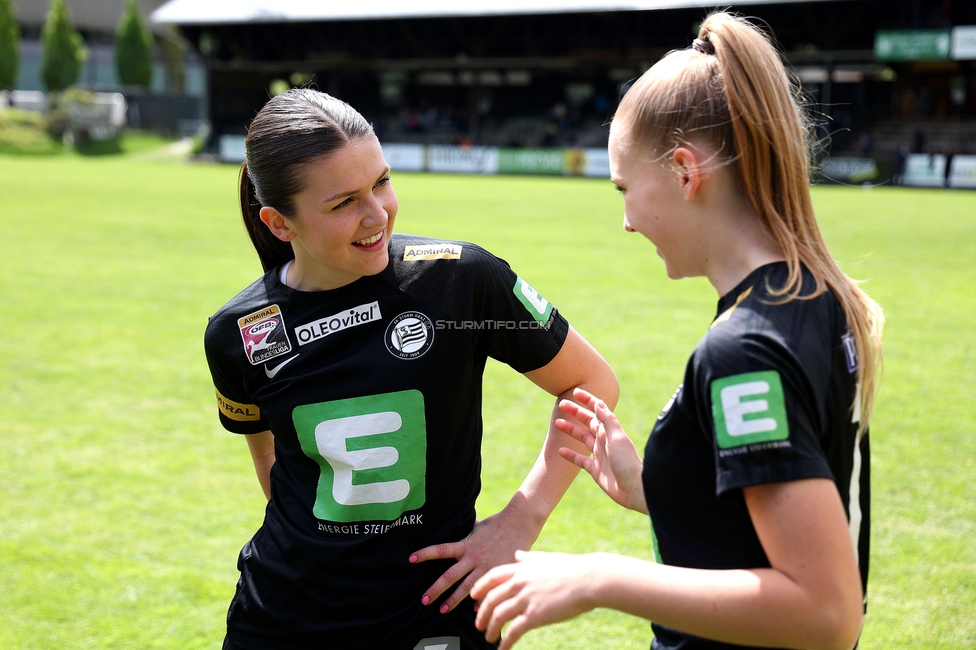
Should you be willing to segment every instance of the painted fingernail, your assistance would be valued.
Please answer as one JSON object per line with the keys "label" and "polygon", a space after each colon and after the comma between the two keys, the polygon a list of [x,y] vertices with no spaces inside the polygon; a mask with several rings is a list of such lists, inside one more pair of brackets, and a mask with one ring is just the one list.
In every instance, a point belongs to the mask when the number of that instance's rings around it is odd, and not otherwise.
{"label": "painted fingernail", "polygon": [[441,614],[446,614],[449,610],[449,608],[447,604],[445,604],[441,606],[440,610],[439,610]]}
{"label": "painted fingernail", "polygon": [[430,599],[429,596],[425,595],[422,599],[422,603],[423,605],[427,605],[430,603]]}
{"label": "painted fingernail", "polygon": [[416,563],[418,559],[418,556],[414,554],[410,556],[408,561],[411,563]]}

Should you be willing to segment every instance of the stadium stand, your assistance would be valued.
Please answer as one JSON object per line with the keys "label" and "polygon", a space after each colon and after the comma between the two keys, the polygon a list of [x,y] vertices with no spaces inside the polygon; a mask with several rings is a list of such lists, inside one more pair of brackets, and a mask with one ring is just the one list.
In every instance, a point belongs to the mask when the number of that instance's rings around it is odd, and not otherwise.
{"label": "stadium stand", "polygon": [[[375,123],[385,142],[542,147],[605,147],[606,122],[627,84],[669,49],[688,47],[709,3],[701,0],[473,0],[462,3],[426,0],[403,3],[320,3],[307,0],[256,0],[232,4],[216,0],[171,0],[151,14],[154,24],[174,26],[202,54],[207,70],[207,112],[215,136],[244,134],[249,119],[274,90],[309,83],[350,101]],[[727,4],[769,25],[800,81],[817,118],[825,155],[874,157],[887,166],[905,137],[921,152],[923,144],[976,154],[976,44],[976,4],[970,0],[806,0],[790,2],[748,1]]]}

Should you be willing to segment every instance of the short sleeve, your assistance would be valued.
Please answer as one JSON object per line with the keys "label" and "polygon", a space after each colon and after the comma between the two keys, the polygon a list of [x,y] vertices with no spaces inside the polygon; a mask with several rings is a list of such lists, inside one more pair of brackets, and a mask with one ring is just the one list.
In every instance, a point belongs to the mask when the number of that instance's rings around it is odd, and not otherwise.
{"label": "short sleeve", "polygon": [[236,333],[221,325],[223,321],[219,316],[215,316],[208,325],[204,339],[205,351],[215,390],[215,396],[220,423],[228,431],[240,434],[251,434],[269,430],[270,426],[262,415],[260,407],[247,393],[239,359],[235,358],[233,344],[238,342],[230,336]]}
{"label": "short sleeve", "polygon": [[484,325],[483,345],[488,356],[507,364],[522,374],[545,366],[558,354],[568,334],[569,324],[556,307],[520,276],[503,260],[475,246],[476,253],[472,270],[476,275],[473,282],[482,299],[475,301],[475,309],[480,311],[478,317]]}
{"label": "short sleeve", "polygon": [[755,485],[812,478],[833,478],[820,441],[821,424],[817,404],[817,388],[794,355],[775,338],[753,333],[749,335],[707,337],[707,342],[696,351],[693,368],[696,392],[701,396],[699,416],[711,438],[715,456],[716,478],[716,493]]}

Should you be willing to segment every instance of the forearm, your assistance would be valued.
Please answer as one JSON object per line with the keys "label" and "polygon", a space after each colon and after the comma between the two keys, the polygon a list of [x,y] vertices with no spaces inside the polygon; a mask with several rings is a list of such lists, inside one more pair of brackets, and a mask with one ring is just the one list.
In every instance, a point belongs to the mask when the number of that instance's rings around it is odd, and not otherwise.
{"label": "forearm", "polygon": [[589,452],[584,445],[555,427],[555,419],[568,417],[559,408],[560,399],[573,400],[573,390],[581,387],[601,399],[613,409],[619,395],[619,384],[611,368],[593,347],[571,327],[562,349],[552,361],[542,368],[526,373],[527,378],[557,398],[549,419],[545,443],[531,470],[503,513],[517,512],[535,531],[531,541],[535,540],[543,525],[578,473],[578,467],[560,456],[559,449],[565,447],[584,454]]}
{"label": "forearm", "polygon": [[[523,514],[540,530],[578,473],[579,468],[561,458],[558,452],[560,447],[567,447],[585,453],[582,444],[556,429],[553,423],[557,417],[563,416],[556,405],[552,412],[544,445],[528,474],[506,508],[512,508]],[[567,391],[556,400],[557,406],[560,399],[571,399],[571,391]]]}
{"label": "forearm", "polygon": [[[579,472],[579,468],[560,456],[559,449],[565,447],[583,454],[589,453],[584,444],[555,428],[555,419],[568,417],[557,407],[561,399],[573,400],[573,387],[557,397],[550,416],[545,443],[532,468],[506,508],[516,509],[534,523],[540,532],[542,527]],[[586,389],[601,398],[612,408],[616,405],[618,390],[615,378],[611,375],[600,380],[581,383],[579,387]]]}
{"label": "forearm", "polygon": [[586,589],[588,605],[619,610],[694,635],[736,644],[796,648],[842,649],[851,647],[856,639],[856,632],[846,620],[842,605],[811,592],[777,569],[727,570],[700,570],[658,564],[616,555],[598,554]]}

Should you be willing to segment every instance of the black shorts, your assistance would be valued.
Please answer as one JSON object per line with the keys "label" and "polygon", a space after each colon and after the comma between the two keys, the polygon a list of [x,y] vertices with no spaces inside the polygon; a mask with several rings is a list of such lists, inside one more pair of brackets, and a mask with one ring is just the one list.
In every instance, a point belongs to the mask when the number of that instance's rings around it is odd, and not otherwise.
{"label": "black shorts", "polygon": [[474,602],[467,597],[457,608],[448,614],[438,617],[431,623],[401,639],[391,638],[382,634],[384,630],[377,630],[378,634],[373,639],[363,638],[361,642],[347,643],[338,643],[326,636],[319,640],[300,645],[290,644],[284,645],[270,640],[256,638],[228,627],[222,650],[425,650],[429,648],[442,648],[446,650],[497,650],[497,644],[488,642],[483,633],[475,628],[474,623],[476,614],[473,609]]}

